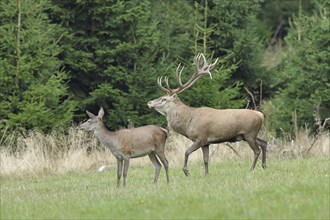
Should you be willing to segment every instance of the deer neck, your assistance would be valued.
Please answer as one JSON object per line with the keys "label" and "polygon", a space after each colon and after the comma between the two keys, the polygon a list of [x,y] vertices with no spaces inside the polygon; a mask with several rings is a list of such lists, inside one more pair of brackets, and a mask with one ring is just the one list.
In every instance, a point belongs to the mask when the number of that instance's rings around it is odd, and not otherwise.
{"label": "deer neck", "polygon": [[103,139],[107,139],[112,132],[109,131],[106,127],[103,122],[99,121],[99,122],[95,129],[94,128],[94,133],[100,140]]}
{"label": "deer neck", "polygon": [[181,134],[187,137],[187,129],[191,120],[192,120],[192,108],[186,105],[179,100],[177,100],[170,109],[170,111],[168,111],[166,115],[169,127],[176,132]]}
{"label": "deer neck", "polygon": [[117,144],[116,138],[114,134],[114,132],[109,131],[106,127],[103,122],[100,122],[94,131],[94,135],[99,139],[101,143],[108,147],[114,155],[118,151],[116,142]]}

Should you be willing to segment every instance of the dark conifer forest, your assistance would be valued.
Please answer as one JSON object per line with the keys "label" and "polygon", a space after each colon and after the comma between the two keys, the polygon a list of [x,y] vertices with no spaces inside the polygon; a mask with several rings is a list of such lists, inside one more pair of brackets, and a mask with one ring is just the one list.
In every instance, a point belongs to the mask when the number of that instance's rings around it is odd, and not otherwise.
{"label": "dark conifer forest", "polygon": [[155,124],[166,127],[166,118],[147,106],[147,102],[164,94],[157,85],[157,77],[168,76],[170,85],[176,87],[175,72],[179,63],[185,66],[182,75],[182,80],[187,80],[194,72],[193,57],[201,51],[210,62],[219,57],[219,62],[212,72],[212,79],[204,76],[191,88],[179,95],[186,104],[194,107],[205,106],[222,109],[229,108],[255,108],[250,93],[258,109],[264,113],[266,129],[279,135],[284,132],[293,134],[296,127],[307,127],[315,132],[330,116],[330,67],[329,0],[182,0],[178,1],[166,0],[1,0],[0,8],[0,135],[4,136],[15,130],[23,131],[37,129],[48,133],[55,129],[65,129],[86,118],[85,109],[96,113],[101,105],[106,111],[105,123],[108,127],[115,130],[132,124],[136,126]]}

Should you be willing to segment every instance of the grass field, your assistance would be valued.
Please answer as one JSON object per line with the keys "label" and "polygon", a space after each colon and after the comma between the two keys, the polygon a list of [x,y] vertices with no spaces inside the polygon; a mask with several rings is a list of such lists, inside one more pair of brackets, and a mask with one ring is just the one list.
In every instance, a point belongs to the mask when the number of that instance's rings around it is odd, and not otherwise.
{"label": "grass field", "polygon": [[[56,132],[46,135],[35,131],[31,131],[16,141],[12,138],[5,140],[0,137],[0,219],[329,219],[330,193],[330,135],[327,131],[318,136],[311,135],[308,130],[301,130],[294,141],[289,138],[276,138],[265,132],[260,136],[269,142],[267,155],[268,169],[262,171],[260,158],[254,172],[249,172],[254,153],[244,141],[230,144],[231,148],[223,144],[210,146],[210,175],[205,177],[201,150],[194,152],[189,159],[190,178],[185,177],[181,169],[185,150],[192,142],[180,135],[171,134],[166,143],[166,155],[169,161],[171,183],[167,184],[163,169],[158,184],[153,184],[154,170],[148,157],[131,159],[126,188],[116,189],[116,161],[109,151],[101,147],[97,139],[91,135],[77,130],[73,126],[66,133]],[[101,165],[108,165],[104,172],[96,172]],[[15,153],[10,149],[16,149]]]}
{"label": "grass field", "polygon": [[249,172],[250,160],[215,162],[210,165],[210,175],[204,177],[202,164],[198,162],[190,164],[191,177],[186,178],[179,167],[170,168],[171,183],[167,184],[165,179],[164,170],[162,170],[159,183],[153,184],[154,170],[150,164],[131,166],[128,175],[128,187],[116,189],[116,174],[114,169],[109,169],[105,172],[101,173],[90,171],[69,172],[65,174],[52,174],[40,176],[18,177],[1,177],[1,219],[143,219],[262,219],[329,219],[330,196],[330,157],[311,157],[303,159],[278,159],[269,161],[269,168],[265,171],[260,168],[260,160],[255,172]]}

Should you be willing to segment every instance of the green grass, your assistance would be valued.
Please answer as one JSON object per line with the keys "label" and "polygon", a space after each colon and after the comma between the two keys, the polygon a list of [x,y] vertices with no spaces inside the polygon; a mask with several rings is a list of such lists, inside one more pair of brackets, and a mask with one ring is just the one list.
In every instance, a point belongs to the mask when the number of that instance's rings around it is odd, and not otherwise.
{"label": "green grass", "polygon": [[203,170],[203,164],[190,164],[191,177],[186,178],[180,168],[170,168],[171,183],[167,185],[163,169],[158,184],[153,184],[153,178],[154,172],[151,164],[144,167],[130,167],[128,175],[127,188],[116,189],[116,174],[114,169],[103,173],[91,172],[70,173],[65,175],[51,175],[40,177],[11,178],[7,177],[1,179],[1,219],[143,219],[229,219],[243,218],[248,219],[329,219],[330,172],[330,157],[319,157],[306,159],[269,161],[269,168],[265,171],[260,168],[260,160],[255,172],[249,172],[250,161],[228,161],[210,164],[210,175],[204,177]]}

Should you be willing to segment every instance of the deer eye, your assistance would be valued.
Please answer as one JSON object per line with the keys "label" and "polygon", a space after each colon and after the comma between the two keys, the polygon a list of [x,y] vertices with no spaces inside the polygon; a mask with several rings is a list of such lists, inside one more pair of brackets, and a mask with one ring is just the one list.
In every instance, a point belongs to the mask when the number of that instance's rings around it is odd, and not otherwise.
{"label": "deer eye", "polygon": [[167,99],[163,98],[162,97],[161,102],[165,102],[166,100]]}

